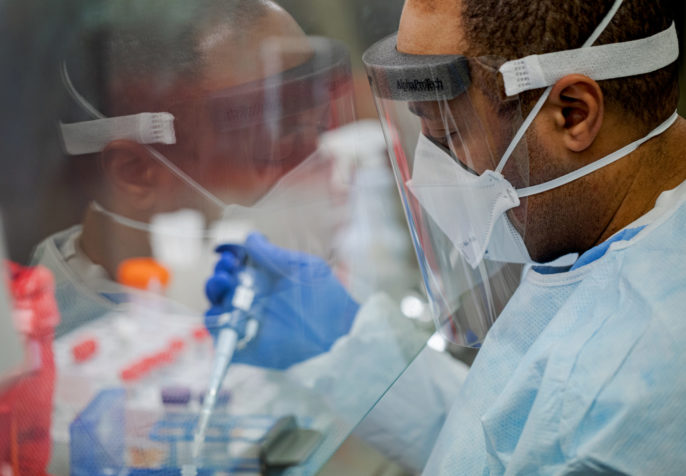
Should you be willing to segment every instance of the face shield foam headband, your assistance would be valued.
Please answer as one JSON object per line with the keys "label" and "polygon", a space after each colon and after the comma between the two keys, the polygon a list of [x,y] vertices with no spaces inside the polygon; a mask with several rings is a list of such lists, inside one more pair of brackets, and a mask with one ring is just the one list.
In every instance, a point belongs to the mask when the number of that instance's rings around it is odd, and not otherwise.
{"label": "face shield foam headband", "polygon": [[[676,112],[646,136],[584,167],[545,183],[516,187],[502,175],[503,170],[548,97],[554,84],[566,75],[577,73],[598,80],[626,77],[653,72],[674,62],[679,57],[678,41],[674,24],[664,31],[647,38],[615,44],[592,46],[615,15],[622,2],[617,0],[601,23],[581,48],[527,57],[502,63],[498,69],[504,85],[504,95],[511,99],[522,92],[545,87],[545,91],[519,127],[497,162],[481,174],[475,174],[458,165],[448,153],[422,135],[419,139],[411,165],[404,160],[407,170],[399,177],[429,216],[450,239],[473,269],[482,259],[518,263],[532,263],[521,234],[511,222],[506,212],[520,205],[521,198],[551,190],[589,174],[628,155],[645,142],[662,133],[677,120]],[[472,82],[470,69],[476,61],[460,55],[411,55],[398,52],[395,47],[396,37],[392,36],[371,47],[363,57],[382,117],[388,123],[385,105],[391,102],[445,104],[467,94]],[[397,154],[406,155],[399,144],[396,125],[387,123],[391,150]],[[443,107],[441,113],[446,123],[444,129],[449,129],[451,119]]]}

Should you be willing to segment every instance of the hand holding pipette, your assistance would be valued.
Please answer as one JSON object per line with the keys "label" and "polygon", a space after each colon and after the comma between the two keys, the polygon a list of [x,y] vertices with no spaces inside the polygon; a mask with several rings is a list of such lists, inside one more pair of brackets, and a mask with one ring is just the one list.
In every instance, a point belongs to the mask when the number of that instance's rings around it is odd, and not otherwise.
{"label": "hand holding pipette", "polygon": [[215,398],[231,362],[282,370],[329,350],[335,341],[350,330],[359,306],[349,295],[323,259],[313,255],[284,249],[271,244],[260,234],[253,232],[242,245],[223,245],[216,249],[221,255],[214,274],[207,282],[206,293],[212,305],[204,320],[215,341],[215,357],[213,363],[210,388],[201,413],[194,450],[199,452],[209,420]]}
{"label": "hand holding pipette", "polygon": [[[349,331],[359,306],[350,296],[326,262],[318,256],[277,247],[259,233],[251,233],[242,246],[229,245],[247,255],[239,259],[247,260],[249,270],[255,281],[255,294],[251,312],[260,322],[260,329],[251,343],[236,351],[233,362],[280,370],[285,369],[329,350],[335,341]],[[244,268],[235,254],[222,256],[215,273],[207,283],[206,292],[212,306],[206,319],[207,328],[216,340],[222,327],[210,315],[219,315],[233,308],[232,302],[239,288],[239,275]]]}

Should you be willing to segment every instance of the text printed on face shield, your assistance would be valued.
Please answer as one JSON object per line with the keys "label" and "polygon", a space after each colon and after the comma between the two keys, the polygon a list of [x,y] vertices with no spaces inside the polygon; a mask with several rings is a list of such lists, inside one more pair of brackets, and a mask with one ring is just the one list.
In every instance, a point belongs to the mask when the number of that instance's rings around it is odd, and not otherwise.
{"label": "text printed on face shield", "polygon": [[397,89],[404,92],[413,91],[444,91],[444,86],[442,80],[438,78],[434,80],[427,78],[423,80],[413,79],[415,80],[397,80],[396,85]]}

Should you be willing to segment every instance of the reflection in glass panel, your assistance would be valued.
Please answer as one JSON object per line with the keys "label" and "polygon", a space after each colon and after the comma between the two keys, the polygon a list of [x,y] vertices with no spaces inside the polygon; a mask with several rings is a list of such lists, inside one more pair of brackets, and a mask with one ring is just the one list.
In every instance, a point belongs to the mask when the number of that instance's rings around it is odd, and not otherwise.
{"label": "reflection in glass panel", "polygon": [[[411,295],[417,310],[425,308],[378,122],[357,120],[356,102],[369,118],[372,102],[355,96],[367,82],[359,63],[359,52],[383,33],[351,26],[360,15],[372,24],[372,5],[340,5],[350,22],[326,23],[309,2],[282,2],[295,16],[273,3],[255,0],[123,1],[53,3],[40,10],[16,1],[0,6],[3,99],[1,211],[9,258],[39,270],[53,309],[36,335],[20,331],[13,342],[33,340],[42,344],[43,360],[33,385],[23,387],[33,406],[15,418],[41,428],[45,445],[32,461],[55,474],[108,474],[135,469],[259,473],[265,465],[296,474],[315,474],[426,343],[431,327],[425,312],[402,314],[399,301]],[[26,464],[27,446],[18,445],[17,464]],[[30,272],[17,268],[13,278]],[[31,296],[25,307],[38,306]]]}

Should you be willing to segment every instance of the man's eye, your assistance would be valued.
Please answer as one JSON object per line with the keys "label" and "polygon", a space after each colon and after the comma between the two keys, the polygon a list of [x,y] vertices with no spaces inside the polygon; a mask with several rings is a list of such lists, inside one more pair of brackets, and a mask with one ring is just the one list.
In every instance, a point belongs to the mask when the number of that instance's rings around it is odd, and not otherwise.
{"label": "man's eye", "polygon": [[447,152],[451,152],[452,150],[457,148],[458,144],[456,144],[456,139],[453,134],[446,134],[448,133],[438,136],[429,136],[428,138],[437,145],[438,145],[447,151]]}
{"label": "man's eye", "polygon": [[443,147],[444,149],[449,150],[450,150],[450,142],[445,138],[441,138],[436,140],[437,144]]}
{"label": "man's eye", "polygon": [[438,137],[431,135],[426,135],[427,138],[436,145],[440,146],[448,152],[450,152],[450,145],[448,139],[445,137]]}

